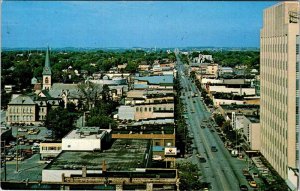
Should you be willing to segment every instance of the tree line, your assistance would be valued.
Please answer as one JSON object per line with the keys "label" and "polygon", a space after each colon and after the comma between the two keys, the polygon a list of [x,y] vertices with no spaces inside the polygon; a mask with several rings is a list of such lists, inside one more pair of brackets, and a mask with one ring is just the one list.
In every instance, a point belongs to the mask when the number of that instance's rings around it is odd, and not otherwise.
{"label": "tree line", "polygon": [[[129,72],[133,73],[137,71],[138,66],[141,64],[152,64],[156,60],[168,59],[174,62],[176,60],[174,52],[169,54],[164,51],[152,52],[148,52],[141,50],[133,51],[135,50],[129,50],[121,52],[115,51],[104,51],[100,50],[96,51],[58,51],[54,50],[50,52],[50,59],[52,74],[52,79],[53,83],[57,82],[66,83],[78,82],[82,80],[82,77],[78,77],[74,72],[76,69],[78,72],[85,70],[90,75],[96,72],[106,72],[112,67],[127,63],[127,67],[122,72]],[[45,51],[3,51],[1,55],[2,67],[1,83],[2,87],[9,84],[16,85],[16,88],[21,90],[31,88],[31,81],[32,77],[41,78],[45,60]],[[71,67],[73,72],[65,72],[63,71]],[[69,78],[70,74],[72,80],[71,82]]]}

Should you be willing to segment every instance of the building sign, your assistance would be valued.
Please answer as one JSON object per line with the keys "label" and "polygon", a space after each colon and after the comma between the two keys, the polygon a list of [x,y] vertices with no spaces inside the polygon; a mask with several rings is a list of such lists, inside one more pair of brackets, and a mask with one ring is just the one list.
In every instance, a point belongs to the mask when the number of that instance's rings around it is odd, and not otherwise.
{"label": "building sign", "polygon": [[177,155],[177,148],[175,147],[165,147],[165,155]]}

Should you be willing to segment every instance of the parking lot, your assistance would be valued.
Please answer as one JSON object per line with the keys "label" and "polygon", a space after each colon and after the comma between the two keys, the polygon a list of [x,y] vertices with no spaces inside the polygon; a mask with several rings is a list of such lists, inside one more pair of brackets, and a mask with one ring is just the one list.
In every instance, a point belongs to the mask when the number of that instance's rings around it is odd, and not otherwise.
{"label": "parking lot", "polygon": [[37,181],[41,180],[41,176],[42,170],[46,165],[44,161],[40,161],[39,150],[39,143],[43,141],[51,139],[51,134],[46,127],[26,126],[12,126],[12,138],[4,143],[2,143],[1,164],[1,176],[3,181],[5,178],[5,172],[4,167],[6,163],[6,180],[9,181],[17,180],[21,181],[29,179],[29,181]]}
{"label": "parking lot", "polygon": [[[22,161],[18,161],[18,172],[17,169],[17,162],[16,160],[8,161],[6,163],[6,181],[17,181],[15,180],[22,181],[33,181],[41,181],[42,179],[42,169],[47,165],[44,161],[40,161],[40,157],[39,154],[34,154],[29,158]],[[5,178],[5,172],[4,165],[2,165],[1,168],[1,180],[3,181]]]}

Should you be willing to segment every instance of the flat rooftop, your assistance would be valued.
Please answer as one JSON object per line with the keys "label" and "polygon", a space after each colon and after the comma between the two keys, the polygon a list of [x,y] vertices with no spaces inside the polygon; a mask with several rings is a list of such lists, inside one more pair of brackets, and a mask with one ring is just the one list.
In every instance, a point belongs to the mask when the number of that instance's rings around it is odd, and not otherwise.
{"label": "flat rooftop", "polygon": [[[82,138],[87,139],[97,139],[102,138],[105,134],[106,132],[110,133],[111,130],[109,129],[101,129],[98,127],[81,127],[81,128],[73,130],[62,139],[78,139]],[[95,136],[96,135],[98,136]]]}
{"label": "flat rooftop", "polygon": [[121,126],[123,125],[118,126],[118,128],[113,129],[112,133],[115,134],[119,133],[122,134],[141,134],[141,132],[144,134],[162,134],[163,131],[165,135],[166,134],[174,134],[174,129],[175,129],[174,125],[170,124],[144,124],[142,125],[135,125]]}
{"label": "flat rooftop", "polygon": [[122,139],[117,139],[113,144],[110,149],[98,152],[64,151],[53,160],[50,164],[45,167],[45,170],[59,170],[66,169],[81,170],[83,165],[87,166],[87,170],[102,170],[102,164],[104,160],[106,162],[108,171],[121,171],[130,170],[134,168],[145,168],[145,156],[148,152],[149,140],[144,140]]}
{"label": "flat rooftop", "polygon": [[258,105],[247,104],[239,105],[232,104],[230,105],[221,105],[222,108],[226,110],[234,110],[239,109],[244,110],[242,109],[247,110],[251,109],[255,110],[260,108],[260,106]]}

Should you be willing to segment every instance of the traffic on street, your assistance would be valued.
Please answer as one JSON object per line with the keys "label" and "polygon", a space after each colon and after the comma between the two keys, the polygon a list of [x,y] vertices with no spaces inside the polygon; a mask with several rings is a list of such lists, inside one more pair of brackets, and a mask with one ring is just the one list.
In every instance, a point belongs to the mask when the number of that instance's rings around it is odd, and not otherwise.
{"label": "traffic on street", "polygon": [[201,93],[185,73],[185,69],[184,66],[177,56],[178,72],[182,89],[181,99],[185,108],[185,117],[189,132],[189,135],[192,139],[192,154],[193,162],[197,163],[200,168],[202,177],[200,178],[202,182],[206,182],[209,190],[226,190],[230,191],[235,190],[250,190],[252,189],[243,173],[243,169],[247,168],[247,163],[243,160],[233,157],[225,147],[224,144],[217,133],[217,126],[214,121],[209,110],[202,100]]}

